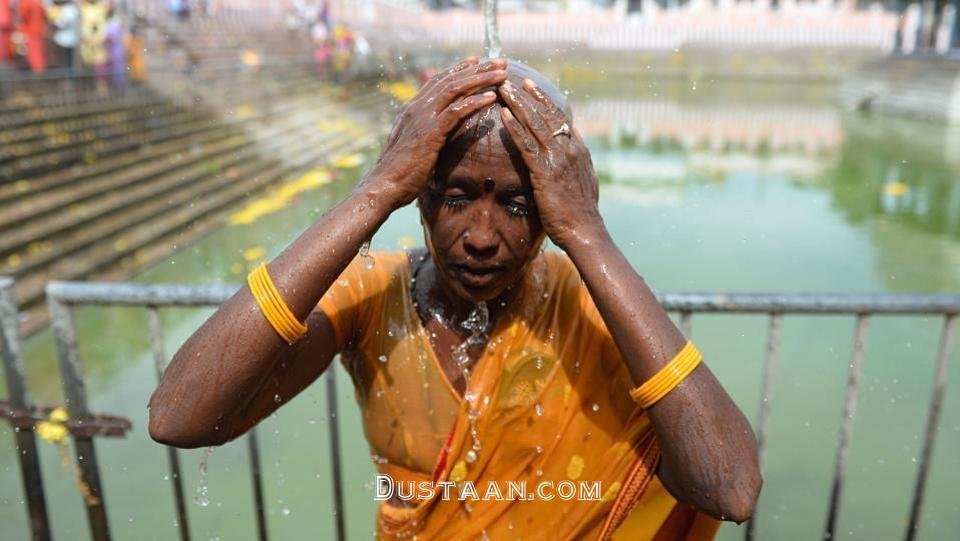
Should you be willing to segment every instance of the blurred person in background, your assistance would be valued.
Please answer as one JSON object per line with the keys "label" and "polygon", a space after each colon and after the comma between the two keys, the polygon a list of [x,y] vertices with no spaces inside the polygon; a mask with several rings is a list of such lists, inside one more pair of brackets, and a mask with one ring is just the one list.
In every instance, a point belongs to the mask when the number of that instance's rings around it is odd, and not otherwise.
{"label": "blurred person in background", "polygon": [[126,45],[127,59],[131,79],[136,83],[143,83],[146,79],[146,65],[144,56],[145,42],[138,26],[134,25],[126,37],[127,41]]}
{"label": "blurred person in background", "polygon": [[0,0],[0,64],[12,61],[13,57],[12,37],[13,23],[10,0]]}
{"label": "blurred person in background", "polygon": [[318,78],[322,79],[326,79],[328,75],[328,70],[334,47],[327,25],[321,21],[316,21],[311,28],[311,38],[314,44],[314,56],[315,66]]}
{"label": "blurred person in background", "polygon": [[46,11],[41,0],[20,0],[18,9],[19,31],[25,40],[27,64],[33,73],[43,73],[46,68],[46,50],[45,43],[47,27],[47,20]]}
{"label": "blurred person in background", "polygon": [[80,10],[72,0],[56,0],[53,6],[48,9],[48,16],[55,29],[53,39],[59,51],[59,67],[72,71],[75,65],[75,53],[80,37]]}
{"label": "blurred person in background", "polygon": [[333,64],[334,72],[339,83],[344,83],[348,81],[353,52],[353,35],[349,27],[342,23],[337,23],[333,29],[333,38],[335,45],[335,51],[333,55]]}
{"label": "blurred person in background", "polygon": [[126,36],[121,21],[114,8],[110,7],[105,27],[105,36],[108,55],[108,67],[110,74],[112,84],[115,90],[122,92],[125,88],[126,82],[127,59],[126,50]]}
{"label": "blurred person in background", "polygon": [[107,92],[108,66],[109,59],[106,41],[106,26],[109,10],[108,4],[100,0],[84,0],[80,6],[81,14],[80,54],[84,66],[93,70],[96,75],[98,91],[102,94]]}
{"label": "blurred person in background", "polygon": [[169,0],[168,6],[170,13],[178,18],[182,22],[189,20],[190,14],[190,5],[188,0]]}

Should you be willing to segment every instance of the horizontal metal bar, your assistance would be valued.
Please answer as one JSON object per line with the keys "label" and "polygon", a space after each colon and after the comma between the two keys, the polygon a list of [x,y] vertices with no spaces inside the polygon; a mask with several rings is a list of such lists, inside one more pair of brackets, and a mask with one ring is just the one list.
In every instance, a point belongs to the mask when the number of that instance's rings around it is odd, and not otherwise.
{"label": "horizontal metal bar", "polygon": [[939,314],[960,312],[960,294],[890,294],[886,293],[854,294],[808,293],[664,293],[657,296],[667,311],[721,312],[846,314],[870,313],[875,314]]}
{"label": "horizontal metal bar", "polygon": [[[683,312],[750,313],[873,314],[931,314],[960,313],[960,294],[892,294],[886,293],[864,294],[780,293],[690,293],[667,292],[657,295],[665,310]],[[220,304],[230,298],[239,288],[240,284],[193,285],[74,282],[54,281],[47,286],[47,295],[67,304],[208,306]]]}
{"label": "horizontal metal bar", "polygon": [[152,284],[64,282],[55,281],[49,283],[46,288],[47,296],[66,304],[75,305],[98,305],[211,306],[221,304],[227,300],[239,289],[239,285],[172,285]]}

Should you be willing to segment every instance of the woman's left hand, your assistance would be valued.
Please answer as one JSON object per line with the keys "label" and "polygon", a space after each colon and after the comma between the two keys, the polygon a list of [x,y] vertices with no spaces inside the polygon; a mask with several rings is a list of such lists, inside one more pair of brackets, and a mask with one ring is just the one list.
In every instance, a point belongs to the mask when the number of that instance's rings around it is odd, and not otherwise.
{"label": "woman's left hand", "polygon": [[508,107],[500,109],[503,123],[522,156],[530,174],[534,200],[544,229],[554,243],[566,251],[578,243],[583,243],[605,230],[598,208],[598,182],[590,154],[577,130],[572,128],[565,112],[554,104],[530,79],[525,79],[521,90],[507,80],[498,87],[498,92]]}

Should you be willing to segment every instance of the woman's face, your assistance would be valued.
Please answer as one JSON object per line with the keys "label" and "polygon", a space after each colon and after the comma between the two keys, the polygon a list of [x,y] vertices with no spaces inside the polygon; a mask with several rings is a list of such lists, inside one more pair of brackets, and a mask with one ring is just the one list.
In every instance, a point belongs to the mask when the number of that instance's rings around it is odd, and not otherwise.
{"label": "woman's face", "polygon": [[495,105],[467,122],[454,133],[439,157],[433,182],[419,199],[426,243],[434,260],[438,278],[446,290],[469,302],[494,300],[521,278],[527,263],[536,256],[544,237],[541,224],[537,215],[528,173],[519,154],[499,121],[499,106]]}

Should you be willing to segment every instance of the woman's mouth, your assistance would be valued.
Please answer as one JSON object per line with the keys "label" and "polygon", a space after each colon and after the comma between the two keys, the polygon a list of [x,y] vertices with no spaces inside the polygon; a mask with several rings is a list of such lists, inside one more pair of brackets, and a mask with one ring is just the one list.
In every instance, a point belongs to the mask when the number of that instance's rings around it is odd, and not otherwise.
{"label": "woman's mouth", "polygon": [[470,287],[477,288],[483,288],[488,286],[502,275],[506,267],[498,266],[480,266],[454,265],[454,268],[461,279],[461,282]]}

